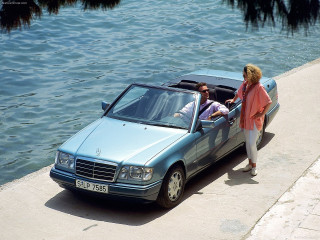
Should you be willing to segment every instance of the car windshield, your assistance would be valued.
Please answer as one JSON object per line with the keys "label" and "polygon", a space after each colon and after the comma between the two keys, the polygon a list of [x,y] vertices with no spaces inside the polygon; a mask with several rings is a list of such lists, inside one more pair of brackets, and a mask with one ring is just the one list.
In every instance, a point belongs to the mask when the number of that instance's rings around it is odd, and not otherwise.
{"label": "car windshield", "polygon": [[[188,129],[190,125],[194,111],[195,101],[196,95],[192,93],[175,91],[176,90],[169,90],[145,86],[136,85],[132,85],[107,113],[107,117],[115,118],[121,120],[146,124],[158,126],[177,128]],[[180,114],[174,114],[177,113],[187,105],[188,103],[188,113]]]}

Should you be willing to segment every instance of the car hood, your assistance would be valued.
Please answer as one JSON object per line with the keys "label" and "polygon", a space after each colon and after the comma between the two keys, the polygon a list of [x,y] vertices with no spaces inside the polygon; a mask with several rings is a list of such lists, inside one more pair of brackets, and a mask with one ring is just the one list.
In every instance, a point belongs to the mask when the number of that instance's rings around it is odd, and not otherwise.
{"label": "car hood", "polygon": [[102,160],[106,160],[118,163],[128,164],[143,165],[153,157],[164,149],[187,133],[187,130],[153,126],[141,124],[122,121],[105,117],[103,117],[85,128],[79,132],[62,145],[59,150],[74,154],[78,156],[93,158]]}

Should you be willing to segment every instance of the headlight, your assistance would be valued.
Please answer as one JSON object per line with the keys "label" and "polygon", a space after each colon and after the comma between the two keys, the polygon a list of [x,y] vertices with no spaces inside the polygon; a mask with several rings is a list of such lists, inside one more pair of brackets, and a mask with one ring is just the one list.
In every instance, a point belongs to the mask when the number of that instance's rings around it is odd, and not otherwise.
{"label": "headlight", "polygon": [[144,167],[132,166],[125,166],[120,170],[119,177],[117,178],[122,179],[134,180],[143,181],[147,181],[151,179],[153,175],[153,168]]}
{"label": "headlight", "polygon": [[58,165],[62,166],[67,168],[74,169],[74,156],[71,154],[66,153],[62,152],[60,152],[58,151],[56,155],[55,163]]}

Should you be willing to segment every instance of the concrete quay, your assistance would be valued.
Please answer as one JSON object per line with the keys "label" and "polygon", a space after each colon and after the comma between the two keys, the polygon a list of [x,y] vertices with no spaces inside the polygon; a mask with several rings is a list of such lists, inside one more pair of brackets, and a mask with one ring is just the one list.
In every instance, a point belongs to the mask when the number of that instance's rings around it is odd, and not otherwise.
{"label": "concrete quay", "polygon": [[242,169],[247,163],[246,155],[241,149],[234,152],[187,183],[183,203],[171,210],[162,210],[154,204],[143,205],[118,202],[76,195],[59,187],[49,176],[50,166],[13,182],[0,186],[0,240],[42,240],[71,239],[84,240],[97,239],[120,240],[152,239],[215,240],[247,239],[252,240],[287,239],[320,239],[320,109],[317,105],[320,101],[320,58],[314,61],[276,77],[279,95],[280,111],[266,131],[263,147],[259,150],[258,165],[258,175],[253,177],[248,173],[243,173]]}
{"label": "concrete quay", "polygon": [[298,239],[305,240],[309,239],[316,240],[320,240],[320,161],[320,157],[294,184],[287,192],[283,194],[273,207],[263,216],[248,235],[247,240],[260,240],[258,239],[291,240]]}

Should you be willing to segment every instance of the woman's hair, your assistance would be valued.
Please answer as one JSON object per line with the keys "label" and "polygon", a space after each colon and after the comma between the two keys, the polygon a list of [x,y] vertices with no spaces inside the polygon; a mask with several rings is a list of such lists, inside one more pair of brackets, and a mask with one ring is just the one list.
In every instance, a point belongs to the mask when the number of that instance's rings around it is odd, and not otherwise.
{"label": "woman's hair", "polygon": [[254,83],[252,84],[258,83],[262,76],[262,72],[260,68],[252,64],[247,64],[244,68],[244,70],[243,70],[247,75],[248,80],[252,83]]}

